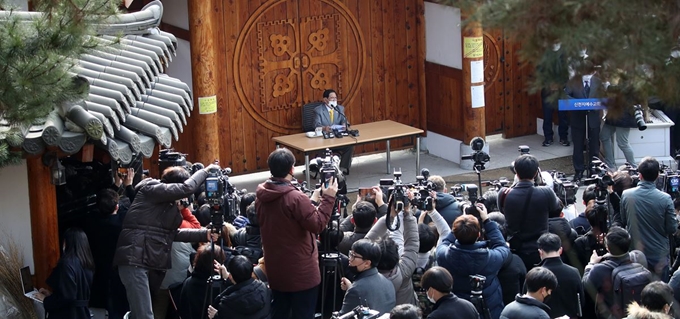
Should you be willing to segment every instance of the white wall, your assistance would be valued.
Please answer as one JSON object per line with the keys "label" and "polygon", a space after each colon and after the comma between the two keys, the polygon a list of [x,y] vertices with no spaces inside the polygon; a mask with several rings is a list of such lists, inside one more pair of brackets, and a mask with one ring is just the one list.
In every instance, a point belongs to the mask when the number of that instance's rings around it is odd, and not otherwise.
{"label": "white wall", "polygon": [[461,18],[460,9],[429,2],[425,2],[426,54],[426,61],[458,69],[462,69]]}
{"label": "white wall", "polygon": [[15,7],[22,11],[28,11],[28,0],[6,0],[6,3],[10,6]]}
{"label": "white wall", "polygon": [[[177,57],[174,57],[166,73],[170,76],[177,78],[186,83],[193,89],[192,80],[190,45],[188,41],[178,39]],[[162,21],[168,24],[187,30],[189,29],[189,21],[187,0],[163,0],[164,11]]]}
{"label": "white wall", "polygon": [[34,272],[33,252],[31,232],[31,223],[29,202],[28,181],[26,161],[22,160],[21,164],[5,167],[0,169],[0,208],[0,243],[3,243],[8,236],[18,244],[23,252],[24,264],[31,267],[32,272]]}

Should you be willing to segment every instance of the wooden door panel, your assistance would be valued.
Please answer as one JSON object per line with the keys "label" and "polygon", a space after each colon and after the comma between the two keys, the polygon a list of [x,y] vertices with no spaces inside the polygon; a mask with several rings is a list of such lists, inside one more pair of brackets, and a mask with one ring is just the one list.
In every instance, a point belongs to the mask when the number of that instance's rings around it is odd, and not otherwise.
{"label": "wooden door panel", "polygon": [[484,70],[485,92],[485,116],[486,134],[490,135],[502,132],[504,128],[505,88],[506,79],[504,78],[505,66],[503,62],[504,50],[504,42],[502,30],[485,30],[483,34],[484,40]]}

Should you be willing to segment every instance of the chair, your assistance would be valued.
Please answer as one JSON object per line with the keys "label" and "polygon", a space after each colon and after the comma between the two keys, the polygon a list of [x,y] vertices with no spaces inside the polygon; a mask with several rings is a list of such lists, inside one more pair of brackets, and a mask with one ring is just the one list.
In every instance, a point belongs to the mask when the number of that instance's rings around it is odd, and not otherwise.
{"label": "chair", "polygon": [[316,107],[323,104],[323,102],[318,101],[316,102],[312,102],[307,104],[302,107],[302,128],[304,132],[309,132],[315,130],[315,120],[316,116],[314,111]]}

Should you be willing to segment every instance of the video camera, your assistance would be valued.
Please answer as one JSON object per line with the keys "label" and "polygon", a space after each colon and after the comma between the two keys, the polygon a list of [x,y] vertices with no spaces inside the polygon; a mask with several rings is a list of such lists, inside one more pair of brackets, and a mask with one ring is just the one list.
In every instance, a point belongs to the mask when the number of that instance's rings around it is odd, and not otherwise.
{"label": "video camera", "polygon": [[[211,225],[222,225],[224,221],[231,222],[239,215],[239,206],[242,194],[245,194],[246,190],[236,190],[234,186],[229,180],[229,175],[232,171],[228,168],[212,169],[208,170],[208,176],[204,182],[205,196],[206,203],[212,207],[211,216]],[[214,232],[221,232],[221,226],[212,228]]]}
{"label": "video camera", "polygon": [[159,158],[158,162],[160,175],[169,167],[178,166],[183,167],[188,170],[189,170],[186,159],[186,154],[175,152],[174,149],[164,149],[159,151]]}
{"label": "video camera", "polygon": [[340,162],[340,158],[333,154],[331,150],[327,148],[324,153],[324,157],[320,157],[310,160],[309,168],[310,172],[315,173],[315,178],[317,173],[321,174],[320,183],[316,185],[316,188],[320,188],[323,183],[327,188],[332,178],[337,178],[339,192],[337,193],[346,194],[345,179],[339,166]]}
{"label": "video camera", "polygon": [[342,315],[338,312],[333,312],[331,319],[373,319],[378,318],[379,311],[373,310],[367,307],[361,305],[356,307],[349,312]]}
{"label": "video camera", "polygon": [[549,171],[548,173],[552,176],[553,182],[553,190],[557,196],[557,197],[561,199],[565,206],[574,204],[576,201],[576,195],[578,188],[576,184],[575,184],[567,178],[565,173],[558,171]]}
{"label": "video camera", "polygon": [[474,137],[470,143],[470,148],[472,149],[473,153],[469,155],[463,156],[462,155],[461,160],[472,160],[474,163],[474,168],[477,172],[485,169],[485,163],[489,162],[490,158],[489,154],[483,151],[485,145],[485,141],[480,137]]}
{"label": "video camera", "polygon": [[607,188],[614,185],[614,182],[612,178],[608,173],[608,166],[596,157],[591,160],[591,177],[583,180],[583,184],[586,185],[596,184],[595,191],[596,198],[596,202],[601,205],[605,205],[608,195]]}

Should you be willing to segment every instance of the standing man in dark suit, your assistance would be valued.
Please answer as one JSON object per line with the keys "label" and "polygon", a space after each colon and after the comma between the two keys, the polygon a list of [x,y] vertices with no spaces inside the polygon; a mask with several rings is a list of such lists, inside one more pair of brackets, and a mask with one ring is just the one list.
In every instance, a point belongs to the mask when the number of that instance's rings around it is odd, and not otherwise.
{"label": "standing man in dark suit", "polygon": [[[572,131],[573,146],[573,164],[575,172],[574,181],[577,182],[584,178],[584,171],[590,168],[585,167],[583,153],[585,145],[586,133],[586,129],[588,130],[587,137],[589,142],[588,147],[588,159],[599,155],[599,136],[601,120],[601,115],[599,110],[591,110],[587,111],[570,111],[570,123]],[[570,99],[579,99],[598,98],[602,97],[603,86],[601,81],[594,72],[586,75],[573,77],[564,90]],[[585,177],[589,177],[589,172],[587,172]]]}
{"label": "standing man in dark suit", "polygon": [[557,287],[553,291],[551,300],[544,300],[545,304],[550,307],[549,314],[551,318],[566,316],[573,318],[581,317],[584,298],[583,285],[581,280],[581,276],[577,269],[563,263],[560,256],[562,253],[561,240],[559,236],[551,233],[545,233],[537,240],[539,254],[542,260],[540,266],[548,269],[556,276],[558,283]]}
{"label": "standing man in dark suit", "polygon": [[[337,94],[333,89],[328,89],[323,92],[323,104],[315,108],[315,128],[321,127],[326,131],[330,130],[331,126],[336,125],[348,125],[348,120],[346,116],[344,106],[338,104]],[[333,151],[341,153],[341,161],[339,165],[341,169],[345,170],[344,174],[349,175],[349,171],[353,154],[354,146],[349,146],[334,148]]]}

